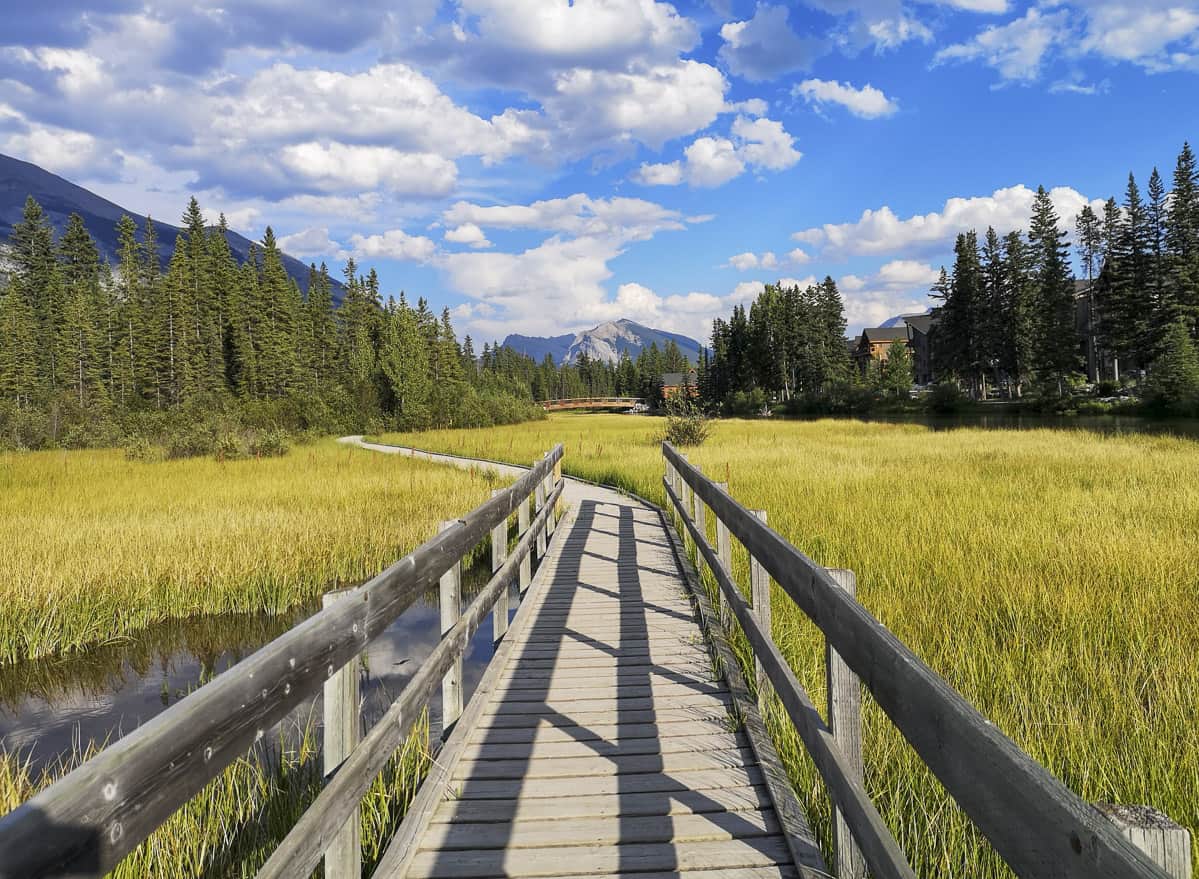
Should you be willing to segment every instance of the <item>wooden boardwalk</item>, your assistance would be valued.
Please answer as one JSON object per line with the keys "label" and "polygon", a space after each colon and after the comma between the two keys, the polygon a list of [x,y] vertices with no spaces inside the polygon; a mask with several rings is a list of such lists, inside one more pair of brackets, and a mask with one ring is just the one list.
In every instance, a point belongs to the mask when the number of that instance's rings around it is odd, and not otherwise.
{"label": "wooden boardwalk", "polygon": [[380,876],[437,877],[680,875],[700,879],[798,876],[762,771],[744,728],[734,720],[734,697],[724,680],[716,677],[676,548],[658,512],[610,491],[574,485],[572,513],[566,518],[508,635],[439,761],[442,776],[428,786],[427,818],[380,866]]}

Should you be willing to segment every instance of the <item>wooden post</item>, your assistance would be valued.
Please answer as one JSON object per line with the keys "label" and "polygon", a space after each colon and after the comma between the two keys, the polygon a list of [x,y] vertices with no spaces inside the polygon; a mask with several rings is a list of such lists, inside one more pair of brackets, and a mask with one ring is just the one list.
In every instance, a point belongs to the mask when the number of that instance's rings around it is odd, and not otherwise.
{"label": "wooden post", "polygon": [[[494,574],[502,567],[508,556],[508,521],[506,517],[503,522],[494,527],[491,534],[491,569]],[[497,598],[493,610],[492,618],[493,622],[493,642],[498,643],[507,632],[509,607],[509,588],[504,588]],[[503,488],[492,491],[493,497],[503,492]]]}
{"label": "wooden post", "polygon": [[[463,706],[462,683],[462,660],[460,655],[443,678],[442,689],[442,732],[443,740],[447,738],[452,727],[462,713]],[[443,635],[458,621],[461,611],[461,560],[459,559],[440,579],[440,594],[439,599],[441,631]],[[443,532],[457,525],[458,520],[442,521],[439,531]]]}
{"label": "wooden post", "polygon": [[[544,481],[542,480],[536,484],[535,491],[535,512],[539,513],[544,505],[546,496],[544,486]],[[538,533],[536,540],[536,555],[538,560],[542,559],[546,552],[545,533],[544,529]],[[534,467],[540,462],[534,460]]]}
{"label": "wooden post", "polygon": [[[706,506],[699,494],[700,493],[693,493],[693,518],[700,534],[706,538]],[[702,559],[698,560],[702,563]]]}
{"label": "wooden post", "polygon": [[1098,803],[1095,807],[1120,830],[1121,834],[1143,852],[1172,879],[1192,879],[1191,840],[1189,832],[1156,809],[1142,805],[1126,806]]}
{"label": "wooden post", "polygon": [[[526,496],[520,503],[518,509],[518,534],[523,537],[531,525],[530,498]],[[519,589],[522,596],[531,583],[532,563],[531,553],[527,553],[520,562],[519,577]]]}
{"label": "wooden post", "polygon": [[[861,732],[861,690],[858,678],[846,665],[836,651],[826,645],[826,666],[828,701],[828,723],[836,743],[858,781],[863,783],[864,777]],[[865,861],[852,836],[840,810],[834,807],[833,845],[838,879],[864,879],[866,872]],[[831,568],[828,572],[839,587],[851,596],[856,595],[856,576],[851,570]]]}
{"label": "wooden post", "polygon": [[[690,519],[693,504],[692,497],[692,492],[689,484],[685,481],[680,472],[677,474],[679,490],[681,491],[680,498],[682,505],[681,515],[684,520]],[[688,548],[689,534],[687,529],[683,526],[682,533],[683,546],[685,550]],[[679,456],[686,462],[687,458],[684,454]]]}
{"label": "wooden post", "polygon": [[[750,562],[751,603],[754,613],[766,634],[771,635],[770,577],[766,569],[751,555]],[[760,704],[764,704],[770,685],[760,661],[755,658],[756,679]],[[763,510],[753,510],[752,514],[764,524],[767,522],[767,512]]]}
{"label": "wooden post", "polygon": [[[543,492],[546,499],[552,496],[553,490],[555,486],[555,480],[554,467],[545,476]],[[555,528],[554,510],[552,508],[547,515],[546,526],[545,532],[547,543],[549,538],[553,535]],[[544,457],[549,457],[547,452]]]}
{"label": "wooden post", "polygon": [[[717,556],[720,563],[727,573],[732,577],[731,543],[728,528],[718,514],[715,514],[716,523]],[[717,616],[723,626],[727,621],[727,606],[718,589],[717,596]],[[728,482],[715,483],[717,488],[727,494],[728,490]]]}
{"label": "wooden post", "polygon": [[[361,732],[358,659],[354,657],[325,681],[323,692],[323,767],[326,780],[346,760],[360,741]],[[327,879],[358,879],[361,875],[361,842],[360,813],[356,808],[329,843],[324,856],[324,874]],[[323,607],[328,607],[346,595],[349,590],[340,590],[323,595]]]}

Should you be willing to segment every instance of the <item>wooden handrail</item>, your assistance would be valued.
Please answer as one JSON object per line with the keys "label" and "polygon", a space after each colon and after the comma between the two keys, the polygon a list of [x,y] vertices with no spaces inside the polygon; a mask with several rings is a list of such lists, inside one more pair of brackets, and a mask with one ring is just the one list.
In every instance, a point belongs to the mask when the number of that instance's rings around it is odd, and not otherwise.
{"label": "wooden handrail", "polygon": [[[1100,813],[1019,748],[847,593],[839,589],[826,569],[812,561],[696,469],[668,443],[662,443],[664,458],[686,487],[693,490],[821,631],[849,668],[857,674],[888,717],[1011,868],[1020,876],[1064,879],[1169,879],[1168,875],[1126,839]],[[746,611],[743,596],[739,612],[733,598],[740,595],[703,534],[699,535],[672,485],[666,490],[719,583],[776,689],[795,679],[788,668],[773,668],[779,651]],[[840,804],[872,871],[886,869],[860,834],[875,830],[849,811],[852,801]],[[835,799],[833,781],[821,771]],[[801,720],[808,707],[797,702]],[[797,717],[783,699],[794,723]]]}
{"label": "wooden handrail", "polygon": [[465,651],[479,624],[515,578],[522,560],[532,551],[535,540],[546,531],[548,516],[561,494],[564,483],[560,481],[532,524],[503,564],[426,659],[393,703],[300,818],[257,875],[258,879],[283,879],[309,875],[318,865],[328,841],[359,806],[370,785],[405,739],[423,707],[441,683],[442,676]]}
{"label": "wooden handrail", "polygon": [[554,470],[564,451],[560,443],[515,483],[470,512],[454,526],[425,543],[341,600],[313,615],[92,758],[0,819],[0,877],[102,876],[296,706],[317,692],[326,680],[359,652],[499,524],[510,516]]}

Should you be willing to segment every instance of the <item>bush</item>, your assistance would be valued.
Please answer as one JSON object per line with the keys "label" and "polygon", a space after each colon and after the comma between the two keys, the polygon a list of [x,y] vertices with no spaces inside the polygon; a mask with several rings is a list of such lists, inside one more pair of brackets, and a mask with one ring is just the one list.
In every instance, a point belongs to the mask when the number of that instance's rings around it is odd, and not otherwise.
{"label": "bush", "polygon": [[941,382],[935,385],[927,400],[927,405],[930,411],[939,414],[951,414],[960,410],[965,404],[967,399],[956,382]]}
{"label": "bush", "polygon": [[1114,408],[1112,404],[1103,402],[1098,400],[1082,400],[1076,404],[1075,408],[1077,413],[1083,415],[1097,415],[1110,414]]}
{"label": "bush", "polygon": [[278,429],[273,429],[256,434],[250,443],[249,451],[253,457],[280,457],[286,455],[290,449],[289,438],[285,431]]}
{"label": "bush", "polygon": [[234,460],[244,457],[245,451],[241,437],[236,432],[226,431],[219,434],[215,440],[213,453],[217,460]]}
{"label": "bush", "polygon": [[206,425],[194,425],[190,427],[175,431],[168,435],[165,446],[166,458],[171,460],[205,456],[213,453],[215,448],[215,437],[213,431]]}
{"label": "bush", "polygon": [[739,417],[752,417],[761,414],[767,405],[767,397],[763,390],[755,387],[750,392],[738,391],[730,395],[725,402],[726,411],[731,415]]}
{"label": "bush", "polygon": [[163,451],[143,436],[133,436],[127,442],[124,448],[126,460],[146,463],[161,460]]}
{"label": "bush", "polygon": [[711,431],[710,420],[700,407],[692,402],[672,398],[666,401],[667,412],[666,441],[675,446],[699,446],[706,440]]}

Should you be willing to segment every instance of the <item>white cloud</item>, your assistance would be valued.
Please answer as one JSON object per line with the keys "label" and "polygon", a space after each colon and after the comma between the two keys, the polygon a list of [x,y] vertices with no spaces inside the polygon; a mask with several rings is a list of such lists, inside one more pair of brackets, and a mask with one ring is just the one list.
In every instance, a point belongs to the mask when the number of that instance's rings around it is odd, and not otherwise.
{"label": "white cloud", "polygon": [[858,332],[864,327],[872,327],[900,314],[923,313],[929,306],[928,289],[939,276],[939,268],[912,260],[894,260],[883,265],[874,274],[864,277],[852,274],[844,275],[837,281],[844,303],[848,332]]}
{"label": "white cloud", "polygon": [[760,268],[770,270],[786,266],[798,266],[808,263],[811,259],[810,255],[800,248],[795,248],[780,258],[773,251],[768,251],[758,254],[751,252],[745,252],[737,254],[729,258],[726,265],[740,271],[747,271]]}
{"label": "white cloud", "polygon": [[593,198],[580,192],[567,197],[537,201],[527,205],[503,205],[485,206],[463,201],[454,204],[442,214],[447,225],[457,226],[468,223],[481,227],[515,229],[532,229],[570,234],[574,236],[608,237],[618,241],[646,240],[657,231],[684,229],[684,220],[678,212],[646,200],[631,198]]}
{"label": "white cloud", "polygon": [[753,81],[771,80],[789,71],[807,68],[822,51],[822,43],[818,40],[801,38],[793,31],[788,20],[787,6],[758,3],[752,18],[742,21],[727,22],[719,29],[723,44],[719,50],[718,57],[732,73]]}
{"label": "white cloud", "polygon": [[709,188],[719,186],[739,176],[748,168],[760,171],[782,171],[800,161],[803,154],[793,148],[794,138],[787,133],[780,122],[764,118],[752,119],[738,115],[731,124],[730,137],[706,136],[698,138],[685,148],[682,160],[655,164],[643,163],[630,179],[645,185],[677,185],[684,182],[695,188]]}
{"label": "white cloud", "polygon": [[795,96],[802,96],[807,102],[818,106],[824,103],[835,103],[846,107],[852,114],[863,118],[870,119],[893,115],[898,109],[898,103],[893,99],[889,98],[880,90],[868,84],[859,89],[855,88],[850,84],[817,79],[808,79],[794,86],[791,93]]}
{"label": "white cloud", "polygon": [[436,244],[430,239],[423,236],[411,236],[401,230],[396,229],[377,234],[367,235],[355,234],[351,236],[349,249],[354,256],[368,259],[373,258],[420,262],[429,262],[436,255]]}
{"label": "white cloud", "polygon": [[1080,49],[1109,59],[1134,63],[1155,71],[1183,68],[1199,70],[1199,7],[1187,0],[1151,0],[1136,4],[1109,2],[1088,2],[1084,1],[1086,24]]}
{"label": "white cloud", "polygon": [[493,244],[488,240],[480,227],[473,223],[464,223],[448,230],[444,234],[445,240],[456,243],[466,244],[475,249],[488,248]]}
{"label": "white cloud", "polygon": [[1028,82],[1034,80],[1039,76],[1046,53],[1053,47],[1069,39],[1067,10],[1044,14],[1035,7],[1031,7],[1023,17],[1000,26],[989,26],[967,42],[949,46],[937,52],[933,63],[952,61],[979,60],[996,69],[1003,79]]}
{"label": "white cloud", "polygon": [[[947,248],[957,234],[973,229],[981,231],[991,225],[1001,234],[1028,226],[1035,191],[1023,184],[997,190],[990,196],[948,198],[941,211],[901,219],[887,206],[865,211],[856,222],[824,225],[803,230],[792,235],[795,240],[822,248],[826,254],[835,256],[913,252],[930,253]],[[1055,187],[1049,191],[1063,228],[1072,229],[1076,215],[1088,201],[1095,208],[1101,207],[1102,200],[1091,201],[1070,187]]]}
{"label": "white cloud", "polygon": [[4,153],[17,156],[54,172],[65,173],[91,169],[99,155],[99,145],[96,139],[88,133],[52,126],[37,124],[26,124],[24,130],[13,133],[0,141]]}
{"label": "white cloud", "polygon": [[433,197],[448,195],[454,188],[458,169],[454,162],[432,153],[404,153],[389,147],[350,145],[334,142],[307,142],[284,147],[279,154],[284,166],[314,185],[332,191],[381,187],[402,195]]}
{"label": "white cloud", "polygon": [[302,258],[307,258],[319,256],[332,256],[338,254],[342,249],[341,245],[330,239],[328,227],[312,227],[292,234],[280,237],[278,243],[280,248],[291,255]]}

